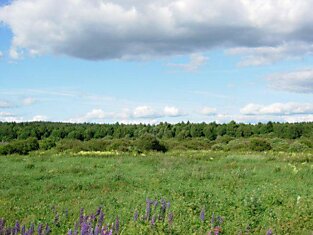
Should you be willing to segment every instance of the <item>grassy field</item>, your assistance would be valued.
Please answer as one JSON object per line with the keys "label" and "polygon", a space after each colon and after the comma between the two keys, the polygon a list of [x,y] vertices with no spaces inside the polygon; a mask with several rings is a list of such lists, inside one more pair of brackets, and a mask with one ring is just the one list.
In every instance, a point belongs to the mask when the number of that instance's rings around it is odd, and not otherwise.
{"label": "grassy field", "polygon": [[[199,152],[171,152],[164,154],[151,153],[146,156],[135,156],[128,154],[83,154],[77,155],[67,154],[59,155],[46,153],[27,156],[14,156],[0,157],[0,218],[4,218],[12,225],[19,219],[23,224],[36,223],[51,223],[52,234],[66,234],[68,228],[73,227],[79,216],[79,210],[83,207],[88,214],[94,212],[99,206],[103,206],[106,216],[106,221],[111,223],[119,215],[122,234],[136,234],[169,233],[160,225],[153,227],[149,224],[132,222],[134,211],[138,210],[140,215],[144,214],[146,199],[164,199],[171,202],[171,210],[175,216],[171,229],[171,234],[207,234],[211,227],[210,223],[212,214],[219,215],[224,219],[222,226],[223,234],[265,234],[270,227],[276,234],[313,234],[313,164],[311,155],[261,154],[237,154],[197,151]],[[56,212],[59,214],[60,227],[53,225]],[[200,212],[205,207],[205,222],[200,221]],[[70,212],[67,217],[66,209]]]}

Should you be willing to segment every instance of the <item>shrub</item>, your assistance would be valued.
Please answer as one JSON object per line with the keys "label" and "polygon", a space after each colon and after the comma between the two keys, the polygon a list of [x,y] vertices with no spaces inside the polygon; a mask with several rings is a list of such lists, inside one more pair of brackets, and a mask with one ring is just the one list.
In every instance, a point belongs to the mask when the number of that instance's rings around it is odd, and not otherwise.
{"label": "shrub", "polygon": [[56,145],[56,140],[53,138],[48,138],[41,140],[39,143],[40,149],[44,150],[48,150],[54,148]]}
{"label": "shrub", "polygon": [[29,138],[25,140],[20,140],[14,141],[8,144],[4,145],[0,147],[0,154],[6,155],[11,154],[18,154],[25,155],[29,153],[31,151],[40,149],[39,148],[39,144],[37,139],[35,138]]}
{"label": "shrub", "polygon": [[295,142],[291,144],[288,150],[291,152],[303,152],[309,149],[309,147],[308,146],[304,144],[299,141],[295,141]]}
{"label": "shrub", "polygon": [[272,148],[269,142],[264,139],[260,138],[255,138],[250,140],[250,144],[249,146],[252,151],[259,151],[259,152],[271,150]]}
{"label": "shrub", "polygon": [[214,141],[217,143],[226,144],[230,142],[232,140],[234,140],[234,138],[230,136],[226,135],[222,136],[218,136],[216,140]]}
{"label": "shrub", "polygon": [[224,144],[218,143],[213,145],[212,144],[211,150],[218,151],[226,150],[226,145]]}
{"label": "shrub", "polygon": [[235,139],[228,142],[227,147],[226,145],[227,150],[231,151],[234,150],[236,151],[241,150],[248,150],[249,148],[249,144],[247,140],[245,139]]}
{"label": "shrub", "polygon": [[135,145],[139,150],[144,151],[159,151],[166,152],[167,150],[165,146],[161,144],[157,138],[153,135],[149,134],[146,134],[144,135],[138,139],[136,141]]}
{"label": "shrub", "polygon": [[276,151],[287,151],[290,145],[288,141],[284,139],[278,138],[274,138],[270,140],[270,144],[271,144],[273,150]]}

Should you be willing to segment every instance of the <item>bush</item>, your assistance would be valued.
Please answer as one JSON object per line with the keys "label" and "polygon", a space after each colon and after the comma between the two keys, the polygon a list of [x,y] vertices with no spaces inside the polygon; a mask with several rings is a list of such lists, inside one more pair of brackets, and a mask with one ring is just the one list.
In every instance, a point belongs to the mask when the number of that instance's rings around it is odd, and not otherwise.
{"label": "bush", "polygon": [[226,135],[222,136],[218,136],[216,140],[214,141],[217,143],[223,144],[227,144],[232,140],[234,140],[234,138],[230,136]]}
{"label": "bush", "polygon": [[219,143],[212,145],[211,150],[216,151],[221,151],[226,150],[226,145],[224,144]]}
{"label": "bush", "polygon": [[40,149],[44,150],[48,150],[54,148],[56,145],[56,140],[53,138],[47,138],[45,139],[40,141],[39,143]]}
{"label": "bush", "polygon": [[235,140],[231,140],[226,146],[227,150],[231,151],[235,150],[233,151],[244,150],[249,150],[249,144],[247,140],[245,139],[233,139]]}
{"label": "bush", "polygon": [[31,151],[38,150],[39,148],[39,144],[37,139],[35,138],[29,138],[25,140],[20,140],[14,141],[8,144],[4,145],[0,147],[0,154],[4,155],[13,154],[18,154],[25,155],[29,153]]}
{"label": "bush", "polygon": [[257,151],[259,152],[271,150],[272,148],[269,142],[264,139],[260,138],[255,138],[250,140],[250,144],[249,146],[252,151]]}
{"label": "bush", "polygon": [[161,144],[157,138],[154,135],[148,134],[143,135],[143,136],[136,140],[135,145],[140,151],[157,151],[166,152],[167,150],[165,146]]}
{"label": "bush", "polygon": [[309,147],[308,146],[304,144],[299,141],[295,141],[295,142],[291,144],[288,150],[291,152],[303,152],[309,149]]}
{"label": "bush", "polygon": [[273,150],[276,151],[287,151],[290,145],[290,144],[287,140],[278,138],[274,138],[270,140],[271,145]]}

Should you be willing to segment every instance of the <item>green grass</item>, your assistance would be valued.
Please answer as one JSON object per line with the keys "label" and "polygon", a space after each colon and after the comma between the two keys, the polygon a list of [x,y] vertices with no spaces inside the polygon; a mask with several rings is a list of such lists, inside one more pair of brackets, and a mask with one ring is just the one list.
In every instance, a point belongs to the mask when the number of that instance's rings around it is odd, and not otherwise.
{"label": "green grass", "polygon": [[[106,213],[106,221],[113,222],[116,216],[120,216],[123,234],[132,234],[134,227],[132,221],[133,213],[137,209],[143,214],[146,198],[157,199],[164,198],[171,202],[171,209],[174,213],[173,234],[201,234],[209,230],[211,213],[224,217],[223,234],[237,234],[248,229],[253,234],[265,234],[268,228],[272,228],[276,234],[313,234],[313,170],[312,155],[298,155],[246,154],[238,155],[229,153],[199,152],[172,152],[164,154],[151,153],[146,156],[133,156],[129,154],[120,154],[87,156],[66,154],[62,155],[48,154],[38,154],[31,156],[14,156],[0,157],[0,218],[4,217],[12,226],[17,219],[27,224],[33,222],[37,224],[41,222],[52,224],[54,219],[53,206],[59,211],[62,224],[60,228],[52,227],[53,234],[66,234],[66,227],[73,226],[79,215],[79,210],[82,206],[90,213],[96,210],[99,205],[103,206]],[[206,221],[202,224],[199,219],[199,213],[204,206],[206,213]],[[66,221],[63,211],[69,209],[70,217]],[[140,234],[148,234],[152,231],[136,228],[142,230]]]}

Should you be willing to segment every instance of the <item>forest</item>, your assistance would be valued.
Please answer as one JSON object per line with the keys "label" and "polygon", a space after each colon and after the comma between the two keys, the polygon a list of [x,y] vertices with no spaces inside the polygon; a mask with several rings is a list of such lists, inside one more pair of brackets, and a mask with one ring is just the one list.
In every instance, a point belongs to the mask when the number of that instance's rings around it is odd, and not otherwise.
{"label": "forest", "polygon": [[31,151],[40,149],[45,150],[54,149],[62,152],[68,150],[76,152],[81,151],[110,151],[115,150],[124,152],[135,151],[140,152],[153,150],[157,151],[180,150],[195,150],[250,151],[284,151],[297,152],[310,151],[313,147],[313,123],[279,123],[273,122],[253,124],[249,124],[237,123],[232,121],[226,124],[208,123],[197,123],[183,122],[175,124],[166,123],[160,123],[156,125],[142,124],[92,124],[88,123],[80,124],[45,122],[7,123],[0,123],[0,154],[27,154]]}

